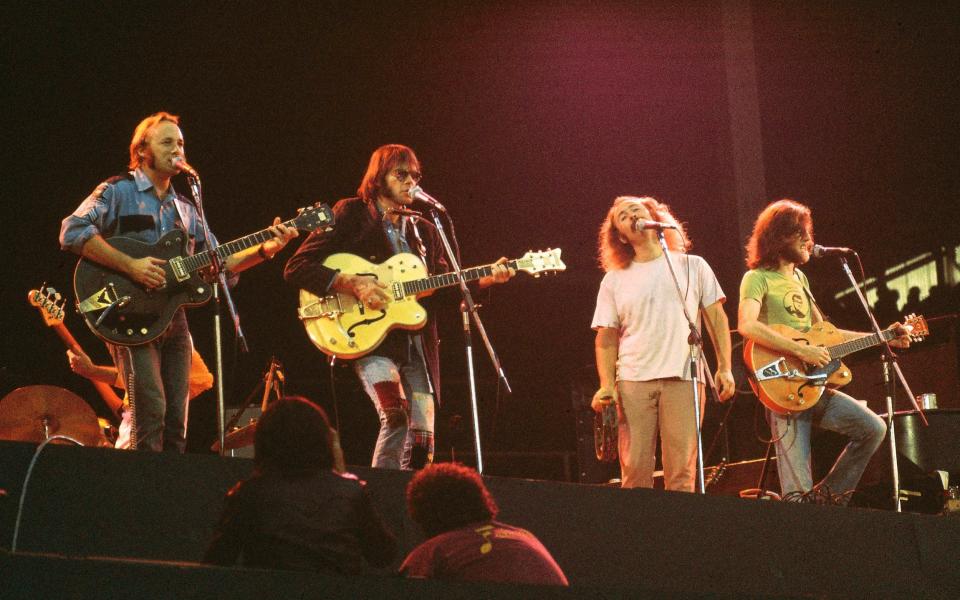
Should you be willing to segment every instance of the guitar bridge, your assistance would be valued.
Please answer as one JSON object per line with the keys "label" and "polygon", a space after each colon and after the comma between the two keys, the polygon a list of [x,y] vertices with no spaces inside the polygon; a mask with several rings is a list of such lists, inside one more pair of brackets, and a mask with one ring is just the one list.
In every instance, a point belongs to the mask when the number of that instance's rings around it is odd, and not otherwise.
{"label": "guitar bridge", "polygon": [[177,281],[178,282],[182,282],[190,277],[190,273],[185,267],[183,261],[183,257],[179,256],[170,260],[169,263],[173,274]]}
{"label": "guitar bridge", "polygon": [[785,358],[781,357],[755,370],[753,374],[758,382],[766,381],[783,378],[825,382],[827,377],[824,373],[809,375],[797,369],[789,369]]}

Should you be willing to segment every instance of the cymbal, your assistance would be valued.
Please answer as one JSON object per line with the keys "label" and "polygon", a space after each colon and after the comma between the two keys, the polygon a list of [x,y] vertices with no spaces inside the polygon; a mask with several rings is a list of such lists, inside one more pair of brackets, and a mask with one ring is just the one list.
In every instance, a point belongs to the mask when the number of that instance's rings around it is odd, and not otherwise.
{"label": "cymbal", "polygon": [[100,428],[97,417],[92,409],[82,398],[67,390],[59,387],[46,385],[35,385],[18,388],[0,400],[0,439],[36,442],[42,442],[49,437],[56,435],[65,435],[73,438],[88,446],[98,446],[107,445]]}
{"label": "cymbal", "polygon": [[[229,450],[236,449],[252,445],[254,443],[256,428],[256,420],[239,429],[235,429],[225,436],[224,443],[224,449]],[[214,451],[219,451],[220,447],[219,439],[210,448]]]}

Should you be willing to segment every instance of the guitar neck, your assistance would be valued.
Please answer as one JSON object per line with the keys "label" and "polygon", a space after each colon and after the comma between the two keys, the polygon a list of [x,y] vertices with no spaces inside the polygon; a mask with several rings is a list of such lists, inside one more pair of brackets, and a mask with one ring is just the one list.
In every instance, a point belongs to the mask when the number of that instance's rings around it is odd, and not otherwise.
{"label": "guitar neck", "polygon": [[[459,279],[456,272],[452,272],[405,282],[403,284],[403,292],[405,296],[421,294],[436,289],[457,285]],[[492,275],[492,264],[461,270],[464,280],[468,282],[477,280],[486,276]],[[522,260],[511,260],[506,263],[507,267],[517,270],[522,266]]]}
{"label": "guitar neck", "polygon": [[[220,245],[215,249],[183,257],[183,263],[188,272],[192,273],[210,266],[213,262],[212,258],[215,253],[220,261],[225,261],[228,257],[241,251],[258,245],[272,238],[273,235],[268,228]],[[288,227],[296,227],[296,219],[291,219],[281,224]]]}
{"label": "guitar neck", "polygon": [[841,343],[828,348],[831,359],[837,359],[842,358],[848,355],[889,341],[897,337],[897,335],[894,329],[888,329],[881,332],[882,335],[873,334]]}

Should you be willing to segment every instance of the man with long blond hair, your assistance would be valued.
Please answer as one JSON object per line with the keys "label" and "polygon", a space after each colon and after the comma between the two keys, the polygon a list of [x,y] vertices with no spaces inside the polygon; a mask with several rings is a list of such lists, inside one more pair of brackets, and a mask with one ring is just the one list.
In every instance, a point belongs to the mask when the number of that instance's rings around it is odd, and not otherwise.
{"label": "man with long blond hair", "polygon": [[[635,227],[639,220],[661,221],[676,226],[664,234],[676,268],[687,311],[699,324],[702,313],[719,361],[715,379],[722,402],[730,398],[735,390],[731,367],[731,346],[728,321],[723,308],[725,297],[711,268],[702,258],[685,253],[690,247],[683,230],[666,205],[650,197],[616,197],[599,231],[600,264],[606,273],[601,283],[592,325],[596,332],[595,352],[600,385],[591,405],[598,412],[612,402],[618,407],[619,452],[623,487],[652,487],[656,444],[660,434],[665,489],[695,492],[697,450],[694,394],[692,390],[688,341],[689,327],[656,232]],[[701,392],[701,413],[705,395]]]}
{"label": "man with long blond hair", "polygon": [[[831,361],[829,352],[821,346],[800,343],[774,330],[769,325],[785,325],[804,332],[825,319],[813,299],[807,277],[798,267],[809,260],[813,246],[813,223],[810,208],[789,199],[782,199],[767,206],[758,216],[748,243],[746,263],[749,270],[741,281],[738,329],[745,338],[768,348],[794,356],[807,364],[822,367]],[[767,418],[775,444],[781,491],[786,499],[827,501],[845,504],[856,487],[868,462],[883,440],[886,432],[885,423],[862,403],[839,391],[825,389],[818,403],[803,412],[782,414],[767,410]],[[849,437],[850,441],[826,477],[815,486],[812,480],[810,434],[813,424]],[[900,336],[890,343],[900,347],[909,346],[908,331],[901,327]],[[856,339],[870,334],[840,330],[846,340]]]}
{"label": "man with long blond hair", "polygon": [[[176,192],[171,181],[180,171],[185,157],[184,140],[177,116],[160,111],[142,120],[135,130],[129,148],[129,173],[108,179],[97,187],[74,212],[63,220],[60,235],[61,247],[118,272],[149,290],[161,290],[167,284],[164,268],[166,260],[151,256],[134,258],[109,244],[110,237],[121,236],[152,245],[168,232],[178,229],[188,234],[187,254],[193,254],[217,246],[216,239],[206,239],[205,230],[193,203]],[[185,311],[181,308],[174,315],[166,331],[153,341],[135,346],[108,345],[114,361],[128,387],[131,415],[130,448],[135,449],[183,452],[186,445],[187,406],[192,347]],[[284,226],[277,217],[270,229],[273,237],[259,245],[228,256],[223,265],[227,273],[237,273],[271,258],[296,234],[298,230]]]}
{"label": "man with long blond hair", "polygon": [[[354,254],[375,263],[380,263],[401,252],[412,253],[420,257],[429,273],[433,275],[450,272],[437,229],[426,220],[418,219],[409,208],[414,201],[410,191],[421,180],[421,165],[412,148],[397,144],[387,144],[375,150],[354,198],[342,199],[332,207],[337,226],[331,234],[316,232],[311,234],[287,263],[284,275],[287,283],[321,296],[334,292],[351,294],[371,311],[383,310],[391,299],[388,288],[374,276],[340,272],[324,265],[324,261],[333,254],[343,252]],[[373,352],[352,361],[352,366],[378,413],[380,428],[371,466],[394,469],[421,468],[432,461],[434,450],[434,399],[439,393],[439,366],[437,329],[434,314],[439,303],[458,293],[452,287],[424,299],[423,305],[430,317],[422,331],[393,330]],[[515,274],[502,257],[493,267],[492,274],[479,280],[479,288],[504,282]]]}

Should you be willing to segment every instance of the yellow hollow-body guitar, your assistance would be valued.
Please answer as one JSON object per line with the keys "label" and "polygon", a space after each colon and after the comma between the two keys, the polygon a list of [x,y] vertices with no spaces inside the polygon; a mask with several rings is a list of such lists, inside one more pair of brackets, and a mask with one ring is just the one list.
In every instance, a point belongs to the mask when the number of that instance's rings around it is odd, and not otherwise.
{"label": "yellow hollow-body guitar", "polygon": [[[384,309],[372,310],[361,304],[352,294],[332,292],[321,297],[304,290],[300,291],[298,315],[303,322],[310,339],[323,353],[343,359],[353,359],[366,355],[377,347],[392,329],[398,328],[413,330],[422,328],[427,320],[427,312],[416,299],[430,294],[437,289],[458,284],[458,277],[454,272],[430,276],[420,258],[410,253],[397,254],[380,264],[375,264],[347,252],[330,255],[324,262],[325,266],[343,273],[374,276],[386,286],[390,300]],[[562,271],[566,268],[560,257],[561,249],[550,249],[540,252],[528,252],[521,258],[508,261],[508,267],[536,276]],[[465,281],[472,281],[491,274],[491,264],[462,270]]]}

